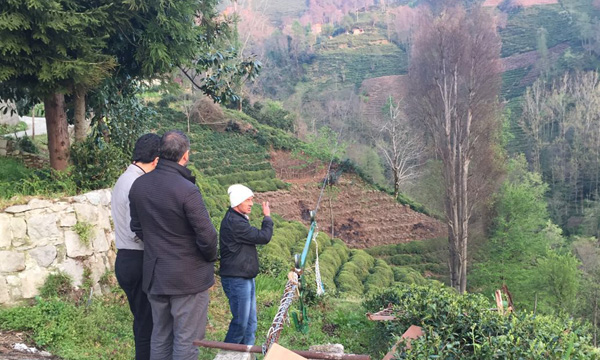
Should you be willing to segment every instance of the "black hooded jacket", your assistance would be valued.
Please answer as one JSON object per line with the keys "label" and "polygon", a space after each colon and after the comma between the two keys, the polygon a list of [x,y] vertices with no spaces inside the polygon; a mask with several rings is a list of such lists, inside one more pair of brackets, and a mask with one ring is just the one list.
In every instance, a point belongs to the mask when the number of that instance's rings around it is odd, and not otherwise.
{"label": "black hooded jacket", "polygon": [[269,216],[265,216],[260,230],[250,225],[248,219],[243,215],[230,208],[221,223],[220,232],[220,275],[223,276],[249,278],[254,278],[258,274],[259,268],[258,256],[256,248],[256,245],[267,244],[271,239],[273,231],[273,221]]}
{"label": "black hooded jacket", "polygon": [[162,295],[180,295],[193,294],[207,290],[214,284],[214,265],[217,255],[217,234],[204,204],[202,196],[189,169],[169,160],[160,159],[155,170],[138,178],[133,184],[129,194],[131,218],[130,228],[144,243],[143,290],[149,294]]}

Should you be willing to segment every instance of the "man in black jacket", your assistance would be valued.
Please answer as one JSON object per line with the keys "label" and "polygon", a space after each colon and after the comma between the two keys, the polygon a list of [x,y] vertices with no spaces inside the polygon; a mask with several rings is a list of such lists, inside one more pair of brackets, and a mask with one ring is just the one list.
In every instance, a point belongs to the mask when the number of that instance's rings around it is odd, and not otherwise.
{"label": "man in black jacket", "polygon": [[273,222],[270,216],[269,202],[262,202],[264,216],[260,230],[250,225],[248,219],[253,203],[253,192],[244,185],[237,184],[229,187],[230,207],[222,221],[220,231],[220,273],[223,289],[229,300],[231,312],[233,317],[224,342],[250,345],[254,345],[257,322],[255,287],[254,279],[258,273],[259,267],[256,245],[261,244],[267,244],[271,239],[273,231]]}
{"label": "man in black jacket", "polygon": [[200,192],[190,171],[185,166],[189,159],[189,139],[180,131],[169,131],[161,137],[159,162],[155,170],[137,179],[133,184],[129,194],[131,217],[131,229],[144,242],[143,287],[151,304],[154,325],[151,342],[151,360],[174,359],[197,359],[198,349],[193,344],[193,340],[204,338],[209,298],[209,289],[214,283],[214,265],[217,253],[217,234],[206,209]]}

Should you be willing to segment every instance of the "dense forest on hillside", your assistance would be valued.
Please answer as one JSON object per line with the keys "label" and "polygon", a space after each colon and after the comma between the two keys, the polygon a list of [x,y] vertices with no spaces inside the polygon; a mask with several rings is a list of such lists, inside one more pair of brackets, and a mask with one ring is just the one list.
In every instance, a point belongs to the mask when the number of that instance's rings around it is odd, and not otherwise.
{"label": "dense forest on hillside", "polygon": [[[280,343],[291,348],[306,348],[314,343],[341,342],[350,351],[381,358],[411,324],[421,326],[425,335],[395,352],[398,359],[599,358],[600,240],[600,2],[596,0],[303,0],[246,0],[214,2],[168,1],[170,8],[148,0],[130,8],[67,0],[53,0],[53,4],[72,16],[57,17],[32,6],[49,36],[30,36],[28,5],[11,4],[11,12],[0,17],[0,96],[16,101],[16,111],[49,118],[49,135],[15,141],[21,150],[49,158],[53,169],[28,169],[19,160],[0,158],[0,204],[4,207],[38,196],[57,197],[112,186],[126,164],[137,136],[147,131],[160,133],[175,128],[187,132],[192,144],[191,166],[216,228],[227,207],[226,187],[237,182],[246,184],[262,197],[289,201],[275,217],[274,241],[259,250],[261,269],[257,281],[260,339],[273,320],[294,254],[301,252],[307,238],[310,211],[324,193],[318,238],[310,247],[303,300],[311,318],[308,334],[285,329]],[[27,332],[31,340],[65,358],[129,357],[132,353],[131,321],[122,293],[109,272],[102,279],[107,294],[94,300],[83,295],[91,288],[89,274],[81,289],[73,289],[68,275],[52,275],[32,303],[0,310],[0,330]],[[214,288],[207,339],[223,340],[229,315],[220,285]],[[397,321],[374,324],[363,315],[387,308]],[[68,123],[74,124],[73,145],[61,148],[56,140]],[[504,305],[513,311],[499,311],[494,292],[504,287]],[[316,296],[317,254],[325,297]],[[56,167],[56,151],[69,155],[64,168]],[[74,28],[70,35],[57,36],[53,23],[62,20],[59,29]],[[16,127],[0,126],[2,135],[18,131]],[[209,360],[215,353],[207,350],[200,358]],[[38,53],[40,62],[25,60]],[[133,24],[124,34],[121,25]]]}

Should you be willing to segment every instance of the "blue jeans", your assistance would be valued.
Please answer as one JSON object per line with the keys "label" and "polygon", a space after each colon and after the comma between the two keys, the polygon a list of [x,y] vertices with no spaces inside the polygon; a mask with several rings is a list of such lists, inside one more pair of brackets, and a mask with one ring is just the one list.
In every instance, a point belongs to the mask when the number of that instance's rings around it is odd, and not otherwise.
{"label": "blue jeans", "polygon": [[233,317],[232,319],[224,342],[237,344],[254,345],[257,325],[256,299],[255,290],[255,282],[253,278],[249,279],[238,277],[228,277],[222,276],[221,280],[224,291],[229,300],[230,308]]}

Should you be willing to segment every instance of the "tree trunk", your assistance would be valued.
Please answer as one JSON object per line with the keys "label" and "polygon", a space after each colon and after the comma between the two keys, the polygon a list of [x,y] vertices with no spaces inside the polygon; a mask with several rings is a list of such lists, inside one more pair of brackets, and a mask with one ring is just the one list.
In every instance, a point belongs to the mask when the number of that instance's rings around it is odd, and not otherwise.
{"label": "tree trunk", "polygon": [[51,167],[56,170],[63,171],[67,169],[69,160],[69,151],[70,143],[68,131],[68,126],[65,109],[65,103],[64,94],[54,93],[45,98],[44,101],[48,139],[48,144]]}
{"label": "tree trunk", "polygon": [[398,200],[399,192],[399,185],[400,181],[399,178],[398,169],[393,169],[394,175],[394,199],[397,200]]}
{"label": "tree trunk", "polygon": [[89,127],[89,124],[86,118],[86,105],[85,101],[86,91],[80,88],[76,88],[74,96],[74,122],[75,142],[82,142],[86,139]]}
{"label": "tree trunk", "polygon": [[596,348],[597,346],[597,340],[598,320],[598,294],[597,290],[595,291],[594,292],[594,300],[593,321],[593,328],[594,326],[593,335],[593,343]]}
{"label": "tree trunk", "polygon": [[34,140],[35,138],[35,111],[34,107],[32,107],[31,114],[31,122],[32,128],[31,126],[32,132],[32,134],[31,139]]}
{"label": "tree trunk", "polygon": [[332,199],[330,195],[329,200],[329,204],[331,223],[331,237],[333,240],[335,236],[334,219],[332,204]]}

